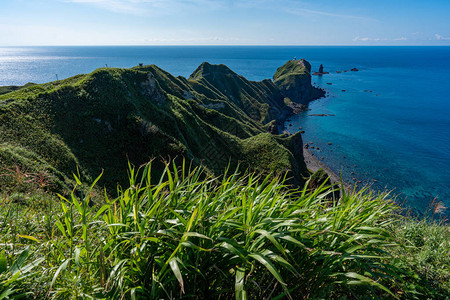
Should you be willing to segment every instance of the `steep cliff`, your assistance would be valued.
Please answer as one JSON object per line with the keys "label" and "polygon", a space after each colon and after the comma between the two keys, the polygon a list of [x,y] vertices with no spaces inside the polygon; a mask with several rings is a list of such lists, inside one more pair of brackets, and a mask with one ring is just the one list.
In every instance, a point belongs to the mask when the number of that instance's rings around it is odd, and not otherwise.
{"label": "steep cliff", "polygon": [[[219,174],[229,165],[232,169],[239,163],[244,168],[277,173],[289,171],[293,183],[300,184],[307,173],[301,150],[301,136],[271,135],[268,130],[273,127],[271,121],[280,117],[287,108],[284,97],[295,97],[294,101],[312,99],[313,89],[307,77],[296,79],[300,74],[299,68],[282,67],[277,71],[275,83],[268,79],[258,82],[249,81],[223,65],[213,65],[203,62],[189,78],[175,77],[154,65],[127,69],[101,68],[88,75],[80,75],[59,81],[22,88],[0,96],[0,164],[7,169],[18,165],[26,171],[35,173],[45,170],[52,174],[56,189],[66,186],[78,166],[84,180],[91,181],[104,169],[103,184],[113,189],[117,183],[124,183],[127,177],[123,172],[128,162],[139,165],[155,157],[167,159],[184,157],[194,164],[202,164],[211,172]],[[0,179],[0,186],[9,187],[12,179],[3,175]],[[288,87],[280,81],[283,77],[295,79],[295,84]]]}
{"label": "steep cliff", "polygon": [[278,68],[273,78],[275,84],[284,96],[289,98],[293,101],[300,104],[306,104],[310,101],[324,96],[324,91],[320,89],[316,88],[311,85],[311,67],[310,63],[303,59],[299,60],[293,60],[289,61],[284,65]]}

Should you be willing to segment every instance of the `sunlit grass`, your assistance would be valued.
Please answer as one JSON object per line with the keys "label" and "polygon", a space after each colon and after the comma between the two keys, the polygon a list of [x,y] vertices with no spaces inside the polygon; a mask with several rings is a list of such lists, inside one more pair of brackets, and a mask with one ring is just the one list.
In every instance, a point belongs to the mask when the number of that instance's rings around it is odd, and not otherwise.
{"label": "sunlit grass", "polygon": [[[389,194],[374,194],[366,190],[348,193],[342,190],[339,199],[332,197],[337,194],[325,184],[313,190],[303,189],[293,189],[286,184],[285,178],[266,176],[236,171],[217,177],[208,176],[200,168],[178,167],[174,164],[168,164],[164,173],[153,185],[151,163],[139,169],[129,168],[129,187],[117,189],[117,197],[113,198],[105,194],[99,204],[95,183],[79,197],[75,191],[67,196],[60,196],[60,202],[40,196],[21,204],[13,203],[10,196],[3,196],[0,212],[0,273],[2,288],[0,294],[7,290],[11,296],[29,292],[36,298],[76,299],[81,298],[134,299],[169,299],[185,297],[203,299],[252,299],[291,298],[295,299],[340,298],[423,298],[425,294],[441,295],[445,299],[447,278],[439,277],[439,290],[427,285],[417,277],[423,269],[415,270],[415,259],[421,256],[418,246],[407,244],[421,239],[415,236],[418,227],[423,229],[428,251],[437,251],[433,259],[441,269],[448,267],[448,234],[433,242],[446,226],[406,223],[397,213],[398,207],[388,199]],[[91,205],[95,190],[97,205]],[[79,178],[75,176],[76,184],[81,185]]]}

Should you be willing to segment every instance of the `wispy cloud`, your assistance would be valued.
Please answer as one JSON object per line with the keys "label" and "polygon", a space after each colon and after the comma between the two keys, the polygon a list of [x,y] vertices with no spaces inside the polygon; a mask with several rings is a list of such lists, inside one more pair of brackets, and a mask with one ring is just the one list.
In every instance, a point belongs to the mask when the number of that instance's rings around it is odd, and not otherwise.
{"label": "wispy cloud", "polygon": [[389,41],[407,41],[408,39],[408,38],[401,36],[403,37],[395,38],[380,38],[362,37],[358,36],[352,39],[353,42],[370,42]]}
{"label": "wispy cloud", "polygon": [[437,34],[435,34],[436,41],[437,40],[450,40],[450,37],[445,37],[441,35]]}
{"label": "wispy cloud", "polygon": [[348,14],[342,14],[320,10],[308,9],[299,7],[299,2],[290,0],[241,0],[237,1],[223,0],[59,0],[66,2],[93,5],[106,10],[128,14],[167,13],[175,10],[182,11],[189,8],[211,11],[212,10],[222,10],[231,8],[258,9],[263,9],[280,10],[286,13],[304,16],[321,16],[337,18],[368,20],[374,21],[374,19],[368,17]]}
{"label": "wispy cloud", "polygon": [[229,6],[229,1],[223,0],[61,0],[65,2],[75,3],[91,5],[107,10],[120,13],[129,14],[166,14],[175,11],[182,11],[189,7],[192,8],[207,10],[212,10],[223,9]]}
{"label": "wispy cloud", "polygon": [[227,38],[216,36],[212,36],[210,37],[204,37],[182,38],[150,38],[143,40],[147,43],[166,44],[190,44],[194,43],[199,44],[203,44],[218,43],[222,42],[226,44],[226,43],[235,42],[247,42],[252,41],[248,39],[232,38]]}
{"label": "wispy cloud", "polygon": [[153,9],[164,8],[169,6],[172,0],[63,0],[66,2],[77,3],[91,5],[110,11],[128,14],[145,14],[149,12]]}
{"label": "wispy cloud", "polygon": [[302,8],[298,8],[296,9],[290,9],[285,11],[292,14],[294,14],[304,16],[312,16],[316,15],[323,16],[350,19],[369,20],[374,21],[374,19],[362,16],[353,15],[341,14],[333,13],[325,11],[306,9]]}

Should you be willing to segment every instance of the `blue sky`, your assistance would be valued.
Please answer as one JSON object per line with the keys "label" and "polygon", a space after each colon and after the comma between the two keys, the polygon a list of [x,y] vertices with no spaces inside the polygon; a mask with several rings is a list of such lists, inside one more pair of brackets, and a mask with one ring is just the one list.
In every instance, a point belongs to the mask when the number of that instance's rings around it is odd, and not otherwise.
{"label": "blue sky", "polygon": [[41,45],[450,45],[450,0],[314,0],[125,0],[1,0],[0,5],[0,46]]}

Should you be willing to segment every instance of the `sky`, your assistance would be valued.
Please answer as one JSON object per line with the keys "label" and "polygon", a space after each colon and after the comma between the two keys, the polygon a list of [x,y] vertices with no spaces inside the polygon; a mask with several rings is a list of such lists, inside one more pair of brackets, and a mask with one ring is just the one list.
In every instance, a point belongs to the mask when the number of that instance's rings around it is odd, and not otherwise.
{"label": "sky", "polygon": [[0,46],[71,45],[450,45],[450,0],[247,0],[0,0]]}

